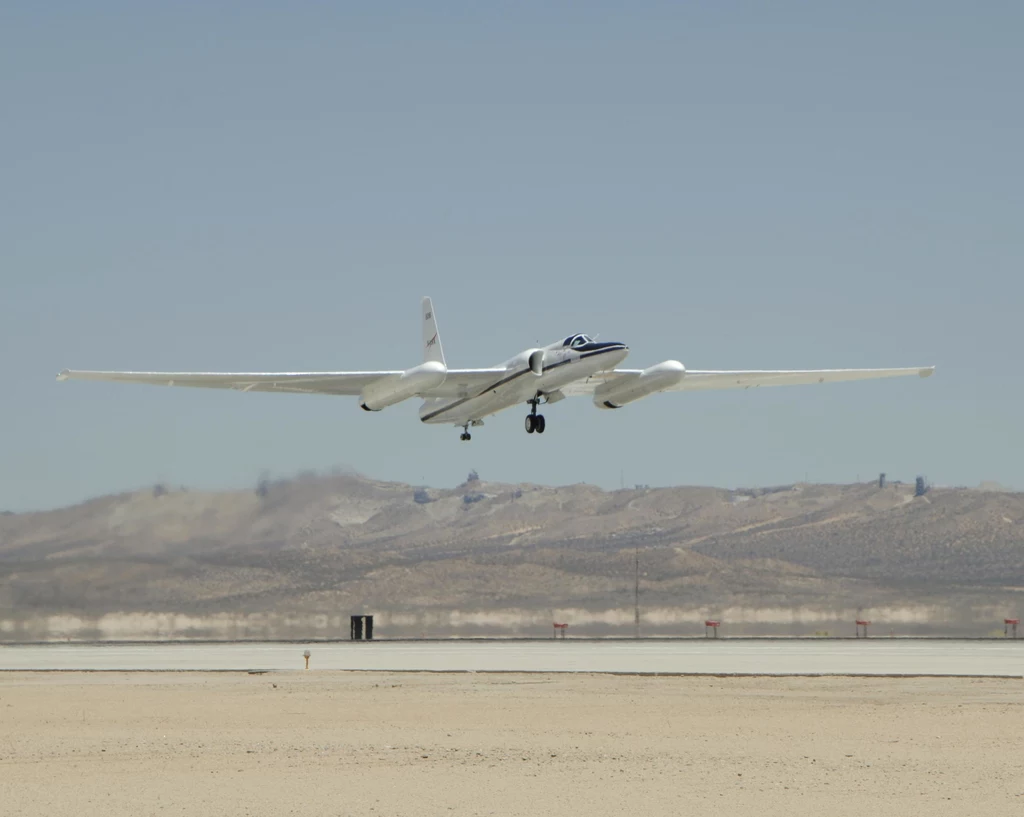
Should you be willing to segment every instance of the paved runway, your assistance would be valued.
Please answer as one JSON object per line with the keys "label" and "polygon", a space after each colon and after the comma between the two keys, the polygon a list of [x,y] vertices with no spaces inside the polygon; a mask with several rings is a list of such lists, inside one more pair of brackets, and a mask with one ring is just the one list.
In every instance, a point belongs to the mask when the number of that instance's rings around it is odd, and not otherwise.
{"label": "paved runway", "polygon": [[311,650],[311,670],[660,673],[672,674],[883,675],[1024,676],[1024,641],[809,640],[670,641],[406,642],[280,644],[276,643],[0,646],[0,670],[301,670],[304,650]]}

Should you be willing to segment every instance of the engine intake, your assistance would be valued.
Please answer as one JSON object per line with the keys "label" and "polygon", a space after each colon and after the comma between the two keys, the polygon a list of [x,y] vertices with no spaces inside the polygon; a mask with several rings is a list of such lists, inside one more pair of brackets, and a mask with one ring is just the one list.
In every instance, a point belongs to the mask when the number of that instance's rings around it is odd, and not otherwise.
{"label": "engine intake", "polygon": [[530,353],[528,359],[529,367],[533,374],[540,377],[543,374],[544,350],[538,349]]}

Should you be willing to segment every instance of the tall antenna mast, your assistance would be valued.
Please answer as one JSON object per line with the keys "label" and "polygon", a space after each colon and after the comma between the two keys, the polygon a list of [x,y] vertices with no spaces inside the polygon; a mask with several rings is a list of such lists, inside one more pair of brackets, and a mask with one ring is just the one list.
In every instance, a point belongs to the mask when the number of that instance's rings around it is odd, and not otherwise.
{"label": "tall antenna mast", "polygon": [[635,604],[634,627],[635,638],[639,639],[640,635],[640,619],[639,596],[639,549],[637,545],[635,552]]}

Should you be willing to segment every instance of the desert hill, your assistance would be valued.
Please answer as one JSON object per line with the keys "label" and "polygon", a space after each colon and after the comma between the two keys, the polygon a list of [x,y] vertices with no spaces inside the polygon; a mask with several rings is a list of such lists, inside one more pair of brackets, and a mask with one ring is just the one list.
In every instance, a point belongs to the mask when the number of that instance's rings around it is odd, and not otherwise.
{"label": "desert hill", "polygon": [[376,611],[396,635],[448,634],[470,625],[479,633],[531,632],[557,615],[575,620],[578,632],[629,633],[632,623],[634,560],[639,549],[645,630],[675,633],[686,623],[726,612],[752,632],[795,631],[866,609],[908,631],[985,626],[1024,604],[1024,494],[936,488],[917,498],[911,485],[796,485],[746,491],[691,487],[605,491],[589,485],[550,487],[470,481],[454,489],[428,489],[356,476],[309,476],[263,484],[256,491],[208,492],[157,489],[99,498],[67,509],[0,516],[0,638],[63,627],[89,633],[111,616],[162,614],[184,617],[192,635],[209,629],[209,622],[286,616],[341,622],[347,612]]}

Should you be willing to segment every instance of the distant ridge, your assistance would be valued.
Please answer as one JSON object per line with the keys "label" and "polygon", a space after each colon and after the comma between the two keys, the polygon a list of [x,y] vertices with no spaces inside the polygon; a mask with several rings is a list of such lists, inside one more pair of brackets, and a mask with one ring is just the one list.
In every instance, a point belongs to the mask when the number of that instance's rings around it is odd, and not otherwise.
{"label": "distant ridge", "polygon": [[102,497],[59,510],[0,516],[0,621],[61,615],[94,617],[124,611],[178,612],[190,615],[344,612],[369,608],[407,615],[409,631],[421,630],[431,611],[539,610],[572,609],[595,611],[632,608],[632,554],[641,548],[643,606],[648,610],[755,609],[826,610],[914,604],[964,610],[964,621],[1024,605],[1024,494],[973,489],[935,489],[915,499],[913,485],[797,485],[741,490],[693,487],[606,491],[587,485],[548,487],[474,481],[450,490],[377,481],[347,473],[263,482],[260,490],[211,492],[164,489]]}

